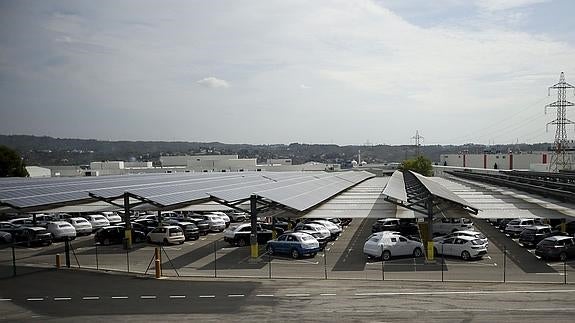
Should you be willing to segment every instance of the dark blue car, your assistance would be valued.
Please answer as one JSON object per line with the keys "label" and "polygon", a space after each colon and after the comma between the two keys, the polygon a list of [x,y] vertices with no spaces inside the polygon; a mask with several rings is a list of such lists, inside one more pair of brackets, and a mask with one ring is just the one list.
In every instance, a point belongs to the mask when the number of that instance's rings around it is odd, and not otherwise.
{"label": "dark blue car", "polygon": [[289,232],[280,236],[275,240],[268,241],[267,247],[267,251],[270,255],[277,254],[289,254],[292,258],[296,259],[304,255],[315,256],[320,249],[319,242],[312,236],[306,233],[300,232]]}

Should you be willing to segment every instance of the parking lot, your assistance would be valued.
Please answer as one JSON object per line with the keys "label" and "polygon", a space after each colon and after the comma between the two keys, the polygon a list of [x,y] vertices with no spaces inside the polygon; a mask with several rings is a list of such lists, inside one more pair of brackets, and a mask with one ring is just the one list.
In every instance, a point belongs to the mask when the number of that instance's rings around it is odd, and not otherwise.
{"label": "parking lot", "polygon": [[[431,263],[422,258],[394,258],[385,262],[378,259],[368,259],[363,253],[363,245],[371,233],[371,228],[376,219],[358,219],[353,220],[336,240],[328,243],[324,251],[315,256],[296,259],[280,255],[269,256],[265,251],[265,246],[260,245],[260,256],[255,259],[251,259],[249,246],[245,247],[232,246],[223,241],[223,233],[210,233],[195,241],[186,241],[183,245],[165,246],[145,243],[137,244],[128,252],[120,245],[103,246],[94,244],[93,236],[80,237],[71,242],[70,267],[129,272],[153,275],[155,248],[161,248],[163,276],[232,277],[282,278],[301,279],[342,279],[387,280],[451,281],[518,282],[537,282],[570,283],[575,282],[575,262],[544,261],[535,256],[532,249],[526,249],[485,220],[474,219],[474,227],[489,239],[489,247],[487,255],[480,259],[467,261],[451,257],[438,257]],[[50,246],[38,248],[15,248],[14,252],[16,265],[20,268],[28,265],[55,266],[57,253],[61,255],[65,267],[64,242],[56,242]],[[1,276],[12,276],[12,249],[4,245],[0,251]]]}

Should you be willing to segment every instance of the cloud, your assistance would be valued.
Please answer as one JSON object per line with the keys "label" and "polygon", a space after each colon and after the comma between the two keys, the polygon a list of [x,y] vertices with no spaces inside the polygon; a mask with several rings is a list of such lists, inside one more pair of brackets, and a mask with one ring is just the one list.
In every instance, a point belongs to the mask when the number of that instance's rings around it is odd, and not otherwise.
{"label": "cloud", "polygon": [[512,9],[529,6],[534,4],[543,3],[551,0],[477,0],[476,4],[479,8],[490,11],[496,11]]}
{"label": "cloud", "polygon": [[228,82],[222,79],[219,79],[215,77],[207,77],[197,81],[197,83],[203,86],[210,88],[227,88],[230,86]]}

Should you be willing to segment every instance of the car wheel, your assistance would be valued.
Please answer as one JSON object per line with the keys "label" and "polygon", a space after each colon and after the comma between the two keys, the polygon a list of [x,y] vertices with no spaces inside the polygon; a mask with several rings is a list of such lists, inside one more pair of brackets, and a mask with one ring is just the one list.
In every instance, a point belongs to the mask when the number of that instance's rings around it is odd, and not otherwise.
{"label": "car wheel", "polygon": [[272,247],[268,245],[266,249],[267,249],[267,252],[270,256],[274,254],[274,252],[273,247]]}
{"label": "car wheel", "polygon": [[300,254],[298,250],[297,249],[293,249],[291,252],[291,257],[294,259],[298,259],[300,256]]}
{"label": "car wheel", "polygon": [[104,239],[102,243],[104,245],[110,245],[110,240],[108,239]]}
{"label": "car wheel", "polygon": [[560,255],[560,257],[559,257],[561,261],[566,261],[567,259],[567,254],[564,252],[563,251]]}
{"label": "car wheel", "polygon": [[461,256],[463,260],[467,260],[471,259],[471,257],[468,251],[463,251],[461,255]]}
{"label": "car wheel", "polygon": [[413,257],[417,258],[422,256],[423,254],[422,250],[420,249],[422,248],[415,248],[413,252]]}
{"label": "car wheel", "polygon": [[384,252],[383,250],[382,256],[382,260],[387,261],[391,259],[391,255],[390,251],[386,250]]}
{"label": "car wheel", "polygon": [[239,245],[237,246],[243,247],[247,245],[245,244],[247,244],[245,239],[240,239],[237,244]]}
{"label": "car wheel", "polygon": [[135,236],[134,241],[134,243],[138,243],[142,242],[142,238],[138,236]]}
{"label": "car wheel", "polygon": [[313,252],[315,253],[311,253],[310,257],[311,255],[311,257],[315,257],[317,253]]}

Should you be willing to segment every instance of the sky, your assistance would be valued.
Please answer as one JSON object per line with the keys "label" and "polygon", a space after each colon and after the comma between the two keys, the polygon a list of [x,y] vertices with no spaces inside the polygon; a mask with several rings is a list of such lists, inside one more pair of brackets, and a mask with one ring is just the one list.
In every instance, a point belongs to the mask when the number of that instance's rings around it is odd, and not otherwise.
{"label": "sky", "polygon": [[[558,98],[555,91],[548,97],[548,87],[558,82],[561,71],[571,84],[575,84],[575,23],[572,18],[575,0],[275,0],[243,1],[144,0],[54,1],[0,0],[0,134],[24,134],[109,140],[187,141],[264,144],[312,143],[339,144],[413,144],[416,131],[423,136],[422,144],[496,144],[553,142],[556,127],[545,125],[556,118],[556,110],[544,108]],[[575,121],[575,107],[569,108],[566,116]],[[567,135],[574,140],[575,126],[569,126]],[[575,102],[572,90],[567,99]]]}

